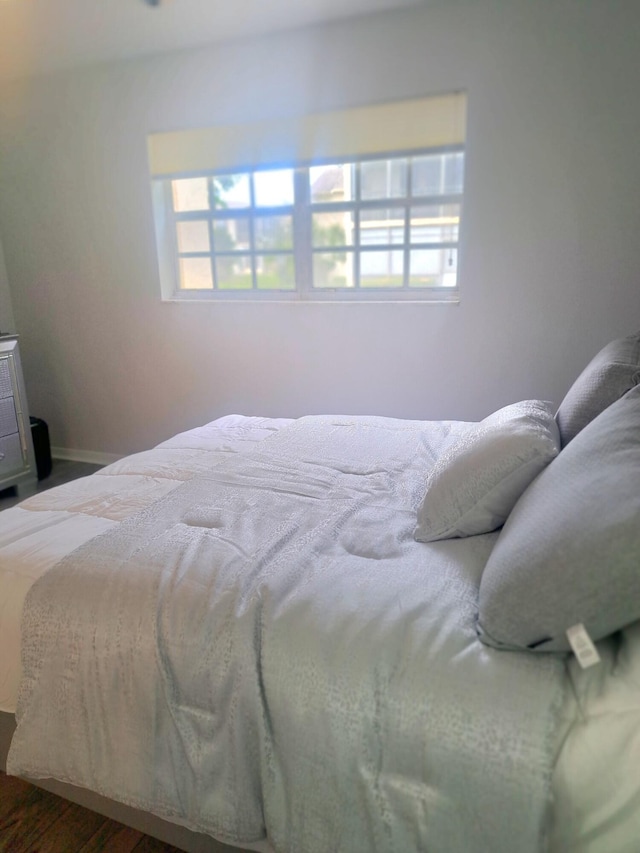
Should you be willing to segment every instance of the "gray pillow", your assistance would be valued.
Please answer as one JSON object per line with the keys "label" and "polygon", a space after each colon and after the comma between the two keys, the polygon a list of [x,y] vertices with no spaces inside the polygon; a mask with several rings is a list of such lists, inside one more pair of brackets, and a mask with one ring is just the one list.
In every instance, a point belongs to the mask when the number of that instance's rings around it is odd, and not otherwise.
{"label": "gray pillow", "polygon": [[560,405],[556,417],[563,447],[571,441],[583,428],[606,408],[640,382],[640,332],[612,342],[601,350],[587,366],[571,387]]}
{"label": "gray pillow", "polygon": [[502,648],[560,651],[569,649],[565,630],[582,622],[594,641],[640,619],[640,386],[606,409],[581,432],[536,479],[514,507],[494,547],[481,578],[477,627],[480,639],[487,644]]}
{"label": "gray pillow", "polygon": [[427,481],[425,498],[417,514],[416,540],[426,542],[485,533],[502,526],[520,496],[540,472],[559,453],[559,436],[551,404],[531,399],[504,407],[478,423],[474,424],[437,459]]}

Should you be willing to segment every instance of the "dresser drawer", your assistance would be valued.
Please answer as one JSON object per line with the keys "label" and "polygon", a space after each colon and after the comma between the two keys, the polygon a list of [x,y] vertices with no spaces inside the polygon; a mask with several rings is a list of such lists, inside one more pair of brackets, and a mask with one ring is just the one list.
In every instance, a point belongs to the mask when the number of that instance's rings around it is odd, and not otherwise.
{"label": "dresser drawer", "polygon": [[0,399],[10,396],[13,396],[14,392],[11,373],[9,363],[9,356],[0,357]]}
{"label": "dresser drawer", "polygon": [[0,335],[0,491],[12,486],[19,486],[35,479],[36,471],[36,463],[30,426],[29,415],[23,378],[17,336],[13,335]]}
{"label": "dresser drawer", "polygon": [[24,463],[19,433],[0,438],[0,478],[13,472],[23,469]]}
{"label": "dresser drawer", "polygon": [[18,432],[18,424],[14,401],[13,397],[7,397],[0,400],[0,437],[8,436],[14,433]]}

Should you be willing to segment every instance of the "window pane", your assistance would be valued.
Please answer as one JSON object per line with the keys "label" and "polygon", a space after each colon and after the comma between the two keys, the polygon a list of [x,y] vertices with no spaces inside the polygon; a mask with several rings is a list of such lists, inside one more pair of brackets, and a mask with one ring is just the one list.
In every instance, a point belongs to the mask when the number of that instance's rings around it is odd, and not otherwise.
{"label": "window pane", "polygon": [[270,216],[268,217],[256,217],[255,222],[255,244],[257,249],[289,249],[293,248],[293,221],[291,216]]}
{"label": "window pane", "polygon": [[442,190],[443,156],[439,154],[420,157],[415,157],[412,161],[412,172],[411,191],[413,196],[428,195],[436,195],[441,194]]}
{"label": "window pane", "polygon": [[293,255],[284,255],[258,256],[256,259],[256,265],[257,285],[259,289],[280,290],[291,290],[295,289],[294,263]]}
{"label": "window pane", "polygon": [[294,200],[294,192],[293,169],[255,172],[254,177],[255,202],[258,207],[271,206],[292,205]]}
{"label": "window pane", "polygon": [[448,205],[446,206],[428,206],[412,208],[411,213],[410,231],[412,243],[457,242],[459,233],[460,205]]}
{"label": "window pane", "polygon": [[410,254],[410,278],[409,283],[411,287],[455,287],[457,282],[457,249],[412,250]]}
{"label": "window pane", "polygon": [[446,155],[445,160],[445,166],[444,189],[445,193],[460,194],[463,192],[463,182],[464,156],[462,152],[457,152]]}
{"label": "window pane", "polygon": [[249,222],[248,218],[243,218],[225,219],[216,219],[213,224],[214,236],[214,250],[217,252],[230,251],[246,251],[250,249],[250,243]]}
{"label": "window pane", "polygon": [[182,253],[189,252],[208,252],[210,248],[209,229],[207,221],[199,220],[195,221],[186,221],[178,222],[176,226],[177,230],[178,251]]}
{"label": "window pane", "polygon": [[377,209],[362,209],[360,217],[360,239],[361,245],[376,245],[394,243],[404,243],[404,209],[385,210]]}
{"label": "window pane", "polygon": [[253,288],[251,261],[251,255],[243,255],[239,256],[224,256],[216,258],[216,264],[217,286],[219,290],[244,290]]}
{"label": "window pane", "polygon": [[309,168],[310,192],[311,201],[315,203],[325,203],[351,201],[355,200],[353,188],[354,184],[354,168],[352,164],[333,164],[313,167]]}
{"label": "window pane", "polygon": [[217,209],[237,209],[249,207],[251,202],[250,193],[249,174],[238,174],[232,175],[215,176],[213,179],[213,186],[214,204]]}
{"label": "window pane", "polygon": [[354,260],[352,250],[342,252],[317,252],[313,254],[313,288],[354,288],[354,275],[353,268]]}
{"label": "window pane", "polygon": [[353,245],[354,237],[354,214],[351,210],[343,212],[319,213],[312,214],[312,241],[314,247]]}
{"label": "window pane", "polygon": [[361,199],[394,198],[406,196],[407,192],[407,160],[403,158],[396,158],[385,160],[369,161],[361,163],[360,169],[361,185]]}
{"label": "window pane", "polygon": [[180,289],[213,289],[213,282],[210,258],[187,258],[179,257]]}
{"label": "window pane", "polygon": [[361,251],[360,260],[360,286],[364,288],[383,287],[403,287],[404,255],[403,251],[375,250]]}
{"label": "window pane", "polygon": [[181,179],[171,181],[173,200],[173,207],[176,212],[185,212],[209,209],[208,182],[206,177],[199,178]]}
{"label": "window pane", "polygon": [[464,156],[463,152],[455,152],[446,154],[436,154],[412,158],[412,192],[414,196],[426,195],[459,194],[463,193],[463,178]]}

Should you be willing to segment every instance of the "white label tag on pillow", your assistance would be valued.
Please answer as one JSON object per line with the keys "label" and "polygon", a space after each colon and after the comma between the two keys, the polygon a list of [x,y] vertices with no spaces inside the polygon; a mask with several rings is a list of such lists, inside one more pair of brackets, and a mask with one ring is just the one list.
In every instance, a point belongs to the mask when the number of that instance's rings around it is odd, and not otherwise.
{"label": "white label tag on pillow", "polygon": [[597,650],[583,624],[580,623],[568,629],[566,633],[569,643],[577,659],[580,666],[585,669],[599,663],[601,659]]}

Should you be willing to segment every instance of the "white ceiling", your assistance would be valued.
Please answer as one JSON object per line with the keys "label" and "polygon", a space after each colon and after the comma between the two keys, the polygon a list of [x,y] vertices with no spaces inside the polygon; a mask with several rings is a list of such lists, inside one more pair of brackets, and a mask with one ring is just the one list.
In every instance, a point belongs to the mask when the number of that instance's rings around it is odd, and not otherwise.
{"label": "white ceiling", "polygon": [[62,69],[79,67],[92,63],[127,58],[315,24],[378,11],[418,5],[426,0],[162,0],[159,7],[151,7],[142,0],[0,0],[0,79],[39,75]]}

